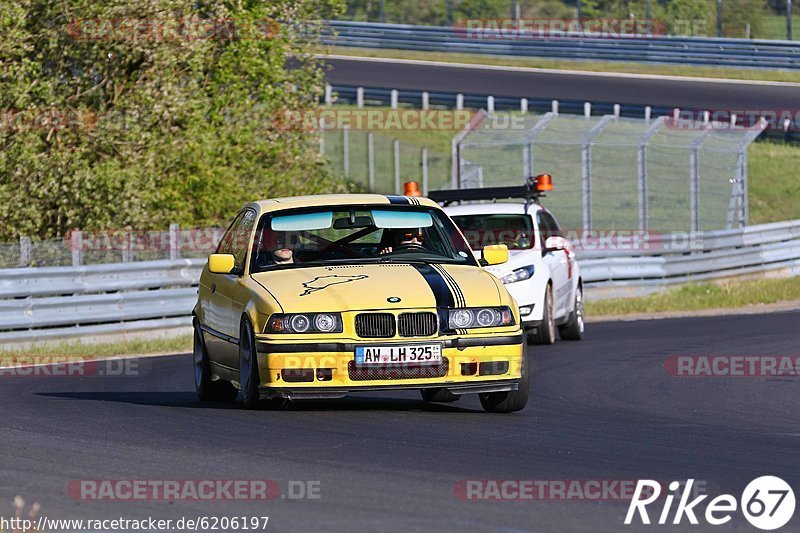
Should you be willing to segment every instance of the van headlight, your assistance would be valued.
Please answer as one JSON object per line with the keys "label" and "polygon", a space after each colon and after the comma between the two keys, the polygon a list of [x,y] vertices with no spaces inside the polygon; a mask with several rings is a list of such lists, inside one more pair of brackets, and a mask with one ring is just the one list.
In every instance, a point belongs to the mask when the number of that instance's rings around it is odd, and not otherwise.
{"label": "van headlight", "polygon": [[448,323],[450,329],[467,329],[493,327],[515,325],[514,317],[509,307],[503,307],[470,308],[460,309],[450,309]]}
{"label": "van headlight", "polygon": [[265,328],[265,333],[340,333],[343,331],[341,313],[315,313],[313,314],[273,314],[269,319]]}
{"label": "van headlight", "polygon": [[502,283],[508,284],[520,281],[526,280],[533,276],[535,269],[533,265],[529,265],[515,270],[501,278]]}

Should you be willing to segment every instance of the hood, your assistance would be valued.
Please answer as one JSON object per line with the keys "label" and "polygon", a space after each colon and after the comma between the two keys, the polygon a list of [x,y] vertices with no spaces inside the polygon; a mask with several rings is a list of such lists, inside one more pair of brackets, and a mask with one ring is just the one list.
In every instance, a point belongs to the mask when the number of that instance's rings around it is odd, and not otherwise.
{"label": "hood", "polygon": [[[490,274],[475,266],[388,263],[380,264],[292,268],[252,274],[252,278],[272,294],[286,312],[304,312],[451,307],[493,306],[502,304],[496,281]],[[399,302],[389,303],[387,299],[393,297],[400,298]]]}

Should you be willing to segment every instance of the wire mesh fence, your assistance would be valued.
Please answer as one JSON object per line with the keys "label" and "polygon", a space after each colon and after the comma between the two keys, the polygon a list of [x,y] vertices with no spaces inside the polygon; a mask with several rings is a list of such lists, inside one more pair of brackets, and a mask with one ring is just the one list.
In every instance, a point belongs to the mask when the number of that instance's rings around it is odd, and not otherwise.
{"label": "wire mesh fence", "polygon": [[120,230],[74,231],[63,238],[35,240],[23,236],[16,243],[0,243],[0,268],[71,266],[186,258],[201,258],[206,257],[215,250],[224,230],[219,227],[182,229],[178,224],[171,224],[169,230],[156,230],[140,231],[125,229]]}
{"label": "wire mesh fence", "polygon": [[480,167],[480,187],[521,184],[526,177],[541,173],[553,174],[557,186],[546,201],[565,227],[588,230],[639,229],[652,232],[705,231],[744,226],[747,222],[747,168],[746,147],[763,131],[764,123],[749,127],[715,123],[707,120],[682,119],[678,116],[652,119],[633,119],[616,116],[562,115],[553,112],[540,115],[531,115],[512,127],[500,126],[495,113],[463,137],[457,148],[459,182],[464,186],[463,174],[475,175],[475,166]]}

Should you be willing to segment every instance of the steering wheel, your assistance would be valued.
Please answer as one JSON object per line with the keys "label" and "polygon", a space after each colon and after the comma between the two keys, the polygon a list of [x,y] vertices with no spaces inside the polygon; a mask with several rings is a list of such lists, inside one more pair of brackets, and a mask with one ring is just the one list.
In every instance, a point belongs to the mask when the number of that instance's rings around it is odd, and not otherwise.
{"label": "steering wheel", "polygon": [[408,243],[406,244],[400,244],[394,247],[392,253],[403,253],[425,251],[425,247],[418,243]]}

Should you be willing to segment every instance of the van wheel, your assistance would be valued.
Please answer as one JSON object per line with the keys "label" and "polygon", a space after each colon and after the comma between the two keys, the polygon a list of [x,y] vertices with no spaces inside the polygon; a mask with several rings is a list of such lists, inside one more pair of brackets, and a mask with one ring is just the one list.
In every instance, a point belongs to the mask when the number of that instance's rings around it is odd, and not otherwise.
{"label": "van wheel", "polygon": [[576,291],[574,306],[573,316],[571,321],[564,325],[559,327],[559,335],[562,340],[581,340],[584,332],[584,313],[583,294],[582,287],[579,285]]}
{"label": "van wheel", "polygon": [[555,341],[556,331],[553,308],[553,296],[552,285],[548,284],[545,295],[542,322],[537,329],[536,334],[528,336],[532,344],[545,345],[553,344]]}

